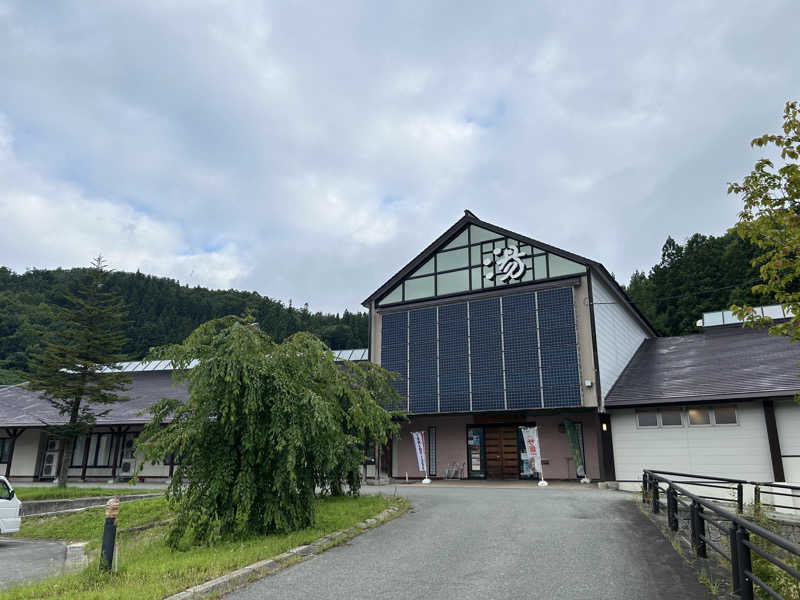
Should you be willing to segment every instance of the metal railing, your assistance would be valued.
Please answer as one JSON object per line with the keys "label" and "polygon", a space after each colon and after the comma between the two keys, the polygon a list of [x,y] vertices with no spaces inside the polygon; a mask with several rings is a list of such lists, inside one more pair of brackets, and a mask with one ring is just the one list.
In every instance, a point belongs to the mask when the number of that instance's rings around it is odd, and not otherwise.
{"label": "metal railing", "polygon": [[[650,504],[654,513],[658,513],[662,510],[661,493],[666,495],[667,522],[671,531],[676,532],[680,529],[681,511],[688,512],[688,518],[691,544],[698,557],[707,558],[709,548],[721,556],[731,564],[732,590],[744,600],[753,600],[754,584],[769,596],[778,600],[788,600],[755,573],[753,566],[753,553],[778,568],[796,581],[800,583],[800,570],[787,563],[800,564],[800,546],[755,523],[742,517],[744,505],[743,500],[745,483],[764,488],[765,484],[739,480],[673,472],[644,470],[642,480],[642,502]],[[685,484],[714,487],[729,483],[727,489],[736,491],[736,499],[703,496],[691,492],[685,488]],[[720,506],[713,500],[721,500],[736,504],[736,514]],[[778,557],[761,546],[758,542],[771,544],[777,548]],[[720,532],[716,538],[709,532],[708,525]],[[800,488],[781,485],[795,492]],[[724,546],[723,537],[728,537],[728,545]],[[670,477],[684,478],[678,480]]]}

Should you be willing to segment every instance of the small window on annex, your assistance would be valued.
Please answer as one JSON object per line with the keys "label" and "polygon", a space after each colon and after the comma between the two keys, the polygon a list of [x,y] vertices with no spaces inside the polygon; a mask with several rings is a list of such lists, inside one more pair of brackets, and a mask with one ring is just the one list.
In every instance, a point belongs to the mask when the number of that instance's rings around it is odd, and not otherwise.
{"label": "small window on annex", "polygon": [[663,427],[678,427],[682,426],[682,415],[680,409],[663,409],[660,411],[661,417],[661,423]]}
{"label": "small window on annex", "polygon": [[688,414],[689,424],[694,426],[701,425],[709,425],[711,424],[709,412],[708,408],[691,408],[687,410]]}
{"label": "small window on annex", "polygon": [[737,424],[737,419],[736,408],[733,406],[718,406],[714,408],[714,419],[716,425],[733,425]]}
{"label": "small window on annex", "polygon": [[658,427],[658,414],[656,410],[647,410],[645,411],[637,411],[636,415],[638,427]]}
{"label": "small window on annex", "polygon": [[475,225],[469,225],[436,251],[434,255],[415,269],[407,278],[392,289],[376,303],[382,306],[482,290],[502,286],[538,281],[570,275],[578,275],[586,272],[585,266],[539,248]]}

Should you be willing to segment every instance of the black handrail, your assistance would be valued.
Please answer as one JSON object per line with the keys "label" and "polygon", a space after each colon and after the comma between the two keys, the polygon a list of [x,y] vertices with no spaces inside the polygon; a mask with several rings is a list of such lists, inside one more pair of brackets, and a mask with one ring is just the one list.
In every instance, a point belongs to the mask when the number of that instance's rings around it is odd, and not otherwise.
{"label": "black handrail", "polygon": [[[706,480],[717,479],[737,484],[739,507],[741,507],[742,485],[751,482],[691,474],[648,470],[644,470],[642,480],[642,499],[644,503],[650,502],[654,513],[661,512],[660,493],[666,491],[667,521],[671,531],[679,531],[678,513],[680,505],[688,505],[678,497],[689,498],[690,524],[692,545],[698,557],[707,558],[707,549],[711,548],[731,563],[733,590],[745,600],[753,600],[753,584],[757,585],[772,597],[784,600],[780,594],[753,573],[751,551],[755,553],[790,576],[800,581],[800,572],[780,558],[755,545],[750,539],[751,534],[760,537],[794,557],[800,558],[800,546],[751,521],[720,506],[708,498],[691,492],[665,475],[674,475],[680,477],[693,477]],[[726,530],[724,524],[712,518],[711,514],[730,523],[727,533],[730,545],[730,555],[706,535],[706,523],[710,523],[724,534]],[[661,482],[668,486],[665,491],[660,487]]]}

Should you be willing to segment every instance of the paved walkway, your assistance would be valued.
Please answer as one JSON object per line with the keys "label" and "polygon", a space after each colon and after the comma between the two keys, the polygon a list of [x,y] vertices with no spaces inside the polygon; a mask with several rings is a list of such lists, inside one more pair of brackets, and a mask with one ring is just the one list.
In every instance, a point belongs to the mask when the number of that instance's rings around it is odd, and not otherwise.
{"label": "paved walkway", "polygon": [[58,542],[54,542],[14,539],[15,538],[0,538],[0,589],[11,583],[28,581],[57,573],[63,567],[66,550],[65,544]]}
{"label": "paved walkway", "polygon": [[[407,496],[415,506],[413,512],[300,564],[256,582],[225,598],[236,599],[375,599],[530,598],[553,599],[703,599],[711,597],[667,541],[625,493],[599,490],[593,487],[478,486],[434,485],[397,486],[398,493]],[[394,485],[376,490],[392,494]],[[376,488],[366,488],[365,493],[374,493]]]}

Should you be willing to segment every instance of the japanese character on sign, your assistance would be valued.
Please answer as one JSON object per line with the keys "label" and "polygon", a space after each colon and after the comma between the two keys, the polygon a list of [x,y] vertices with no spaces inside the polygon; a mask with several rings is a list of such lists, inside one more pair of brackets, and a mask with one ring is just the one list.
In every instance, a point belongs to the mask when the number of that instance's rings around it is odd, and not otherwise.
{"label": "japanese character on sign", "polygon": [[[505,249],[497,248],[493,250],[493,256],[487,257],[484,261],[484,266],[490,266],[494,261],[498,274],[497,281],[501,283],[506,283],[509,279],[514,280],[519,280],[525,272],[526,266],[522,260],[528,254],[520,251],[518,247],[512,245]],[[489,280],[493,279],[496,273],[492,272],[488,272],[484,277]]]}

